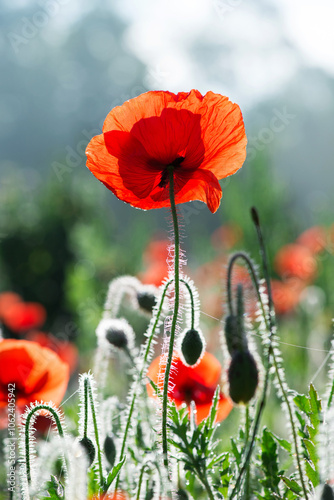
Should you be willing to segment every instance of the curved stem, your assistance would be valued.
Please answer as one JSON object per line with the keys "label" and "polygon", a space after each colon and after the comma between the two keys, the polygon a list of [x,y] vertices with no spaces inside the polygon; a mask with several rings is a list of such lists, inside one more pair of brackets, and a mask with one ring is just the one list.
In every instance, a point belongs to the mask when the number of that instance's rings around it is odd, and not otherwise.
{"label": "curved stem", "polygon": [[138,483],[138,487],[136,496],[136,500],[139,500],[140,498],[141,489],[144,473],[146,468],[148,467],[147,464],[144,464],[141,470]]}
{"label": "curved stem", "polygon": [[102,463],[101,449],[99,439],[99,434],[95,409],[95,404],[94,397],[91,385],[88,376],[85,380],[85,390],[87,390],[85,397],[86,399],[86,394],[89,396],[92,416],[94,429],[95,438],[97,449],[98,465],[99,467],[100,485],[103,489],[104,485],[104,481]]}
{"label": "curved stem", "polygon": [[48,410],[52,415],[56,423],[57,429],[60,437],[64,437],[64,433],[59,416],[56,410],[50,406],[46,404],[39,404],[31,409],[28,414],[25,423],[25,456],[26,474],[28,483],[31,483],[31,477],[30,454],[30,437],[29,428],[31,420],[34,414],[38,411],[42,409]]}
{"label": "curved stem", "polygon": [[172,361],[177,320],[178,319],[179,303],[179,231],[177,214],[174,195],[174,183],[173,168],[170,168],[169,173],[169,191],[174,231],[174,308],[171,328],[170,335],[168,355],[166,365],[164,377],[163,396],[162,421],[162,443],[164,464],[167,470],[167,475],[169,476],[168,448],[167,433],[167,411],[168,397],[169,379]]}
{"label": "curved stem", "polygon": [[189,284],[185,279],[181,278],[180,281],[184,284],[187,289],[189,293],[190,300],[191,306],[191,329],[193,330],[195,326],[195,312],[194,299],[193,294],[191,288]]}

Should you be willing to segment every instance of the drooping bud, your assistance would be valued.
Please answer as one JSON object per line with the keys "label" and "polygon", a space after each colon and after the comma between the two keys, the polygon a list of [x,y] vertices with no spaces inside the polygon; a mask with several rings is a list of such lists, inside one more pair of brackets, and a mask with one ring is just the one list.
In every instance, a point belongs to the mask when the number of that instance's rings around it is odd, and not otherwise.
{"label": "drooping bud", "polygon": [[121,349],[131,349],[134,344],[134,333],[132,328],[128,322],[123,318],[119,319],[109,318],[103,318],[100,322],[96,330],[97,335],[99,340],[99,345],[107,344],[108,343],[114,347]]}
{"label": "drooping bud", "polygon": [[91,439],[86,436],[79,440],[80,445],[84,448],[88,458],[89,466],[90,467],[94,461],[96,453],[94,444],[93,443]]}
{"label": "drooping bud", "polygon": [[113,467],[115,462],[116,454],[116,448],[114,440],[112,436],[111,435],[107,435],[104,442],[104,452],[107,459],[111,467]]}
{"label": "drooping bud", "polygon": [[176,496],[178,500],[188,500],[189,498],[188,494],[187,493],[184,489],[180,488],[179,488],[176,493]]}
{"label": "drooping bud", "polygon": [[143,288],[143,289],[137,292],[137,297],[138,303],[141,309],[143,309],[145,312],[152,313],[153,309],[156,304],[157,298],[156,300],[156,295],[150,291]]}
{"label": "drooping bud", "polygon": [[246,404],[254,397],[259,381],[259,371],[255,359],[249,350],[244,351],[236,351],[232,356],[231,362],[228,371],[229,394],[234,403],[239,404],[243,403]]}
{"label": "drooping bud", "polygon": [[197,364],[200,360],[204,353],[205,349],[205,342],[204,338],[202,334],[199,330],[193,329],[189,329],[183,333],[180,344],[181,346],[181,353],[183,358],[184,364],[189,366],[193,366]]}
{"label": "drooping bud", "polygon": [[331,486],[327,484],[324,484],[320,498],[320,500],[334,500],[334,494],[333,490]]}

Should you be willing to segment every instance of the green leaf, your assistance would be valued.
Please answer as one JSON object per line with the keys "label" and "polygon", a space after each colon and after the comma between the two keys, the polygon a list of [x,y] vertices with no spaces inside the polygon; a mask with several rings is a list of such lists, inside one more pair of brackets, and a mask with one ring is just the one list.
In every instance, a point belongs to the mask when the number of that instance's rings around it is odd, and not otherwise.
{"label": "green leaf", "polygon": [[306,414],[310,414],[309,413],[311,409],[309,398],[305,395],[301,394],[297,394],[293,399],[297,407]]}
{"label": "green leaf", "polygon": [[314,487],[318,486],[318,485],[320,481],[318,472],[314,469],[310,463],[311,462],[306,461],[305,464],[305,470],[308,477],[312,483]]}
{"label": "green leaf", "polygon": [[261,444],[261,452],[262,470],[264,474],[264,479],[259,480],[264,487],[264,488],[272,493],[279,493],[278,488],[277,488],[280,481],[278,474],[279,471],[278,460],[277,444],[275,440],[270,431],[266,428],[263,429]]}
{"label": "green leaf", "polygon": [[296,494],[300,497],[301,496],[302,488],[295,480],[291,479],[288,478],[284,476],[280,476],[282,480],[291,491]]}
{"label": "green leaf", "polygon": [[49,495],[50,496],[44,497],[40,500],[50,500],[50,498],[53,500],[64,500],[64,491],[63,487],[56,477],[52,475],[51,474],[51,479],[46,484],[47,491]]}
{"label": "green leaf", "polygon": [[119,473],[126,460],[126,456],[124,456],[122,460],[115,466],[114,466],[112,470],[109,474],[106,482],[105,485],[104,491],[106,492],[115,479]]}
{"label": "green leaf", "polygon": [[316,466],[318,462],[318,457],[317,450],[315,444],[311,441],[307,439],[304,439],[303,441],[306,447],[309,454],[310,459],[316,468]]}
{"label": "green leaf", "polygon": [[279,437],[273,433],[271,431],[271,434],[273,437],[278,443],[281,447],[281,448],[285,449],[288,453],[291,453],[292,449],[292,443],[291,443],[288,441]]}
{"label": "green leaf", "polygon": [[318,396],[317,392],[312,384],[310,385],[309,394],[309,398],[311,411],[309,415],[311,422],[313,426],[317,431],[320,421],[321,405],[321,401]]}

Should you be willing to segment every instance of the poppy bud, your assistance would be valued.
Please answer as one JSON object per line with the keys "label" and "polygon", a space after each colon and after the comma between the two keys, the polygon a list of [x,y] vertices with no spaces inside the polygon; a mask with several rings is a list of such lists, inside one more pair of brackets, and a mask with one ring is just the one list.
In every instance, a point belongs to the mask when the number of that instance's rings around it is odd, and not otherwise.
{"label": "poppy bud", "polygon": [[324,484],[320,498],[320,500],[334,500],[334,494],[333,490],[330,485],[326,484]]}
{"label": "poppy bud", "polygon": [[226,344],[229,352],[231,356],[232,356],[235,351],[238,350],[239,345],[238,338],[237,317],[234,315],[230,315],[226,317],[225,322],[225,334]]}
{"label": "poppy bud", "polygon": [[89,463],[89,467],[91,466],[94,461],[95,457],[95,447],[92,441],[92,440],[87,437],[83,437],[79,442],[83,448],[84,448],[88,458]]}
{"label": "poppy bud", "polygon": [[119,349],[131,349],[133,345],[134,341],[134,333],[132,328],[126,320],[122,318],[120,319],[106,318],[101,320],[96,330],[96,332],[100,342],[102,341],[105,345],[105,340],[110,344],[115,347]]}
{"label": "poppy bud", "polygon": [[179,488],[176,493],[176,496],[178,500],[188,500],[189,498],[187,493],[184,489],[180,488]]}
{"label": "poppy bud", "polygon": [[108,461],[112,468],[114,466],[116,455],[116,448],[114,440],[112,436],[108,435],[107,435],[104,442],[104,452],[106,457]]}
{"label": "poppy bud", "polygon": [[148,291],[141,291],[137,292],[137,298],[139,306],[144,310],[150,313],[152,313],[153,309],[156,304],[156,296],[152,293]]}
{"label": "poppy bud", "polygon": [[204,352],[205,348],[205,343],[204,339],[202,335],[198,330],[194,329],[190,329],[185,332],[181,341],[181,351],[185,364],[189,366],[194,366],[201,358]]}
{"label": "poppy bud", "polygon": [[234,403],[238,404],[242,403],[246,404],[252,399],[258,386],[259,376],[257,365],[253,356],[247,349],[246,351],[236,351],[232,357],[228,372],[229,390],[229,394]]}

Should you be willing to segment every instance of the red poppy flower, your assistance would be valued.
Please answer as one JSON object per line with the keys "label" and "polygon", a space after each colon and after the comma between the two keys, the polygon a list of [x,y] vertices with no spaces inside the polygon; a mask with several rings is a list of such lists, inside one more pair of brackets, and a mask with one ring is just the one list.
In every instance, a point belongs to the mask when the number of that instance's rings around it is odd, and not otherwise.
{"label": "red poppy flower", "polygon": [[327,238],[326,231],[323,227],[319,226],[313,226],[302,233],[297,239],[297,243],[306,247],[314,254],[320,253],[322,251],[326,248],[326,240]]}
{"label": "red poppy flower", "polygon": [[110,111],[104,123],[102,134],[93,138],[87,148],[87,166],[98,179],[119,198],[137,208],[146,209],[166,207],[170,206],[168,183],[169,179],[169,169],[173,170],[175,202],[180,203],[196,200],[204,201],[212,212],[216,211],[220,203],[222,192],[218,181],[236,172],[242,165],[245,159],[247,142],[242,115],[239,106],[229,101],[227,97],[209,92],[203,97],[196,89],[186,93],[182,92],[177,94],[163,91],[151,91],[130,100]]}
{"label": "red poppy flower", "polygon": [[[184,403],[189,404],[194,400],[197,411],[197,424],[208,416],[211,406],[214,393],[216,388],[220,381],[222,367],[218,360],[211,354],[206,352],[198,365],[191,367],[184,365],[179,356],[173,355],[173,368],[171,372],[171,387],[169,390],[169,397],[179,406]],[[147,376],[156,384],[160,384],[166,365],[166,359],[160,356],[152,362],[149,368]],[[232,401],[221,392],[220,395],[216,420],[219,421],[224,420],[228,415],[233,407]],[[149,395],[153,397],[153,390],[149,383],[147,387]]]}
{"label": "red poppy flower", "polygon": [[68,364],[70,370],[70,374],[74,372],[78,364],[78,352],[77,348],[74,344],[70,342],[65,340],[61,340],[50,334],[38,331],[32,331],[26,335],[26,339],[36,342],[40,345],[48,348],[57,353],[61,360]]}
{"label": "red poppy flower", "polygon": [[278,252],[275,258],[275,268],[279,275],[283,277],[295,277],[305,281],[312,280],[315,276],[317,269],[317,265],[312,253],[307,247],[297,244],[289,244],[281,248]]}
{"label": "red poppy flower", "polygon": [[21,297],[17,294],[13,292],[4,292],[0,294],[0,321],[3,317],[3,314],[5,314],[7,310],[11,305],[21,301]]}
{"label": "red poppy flower", "polygon": [[46,317],[46,313],[45,309],[41,304],[35,303],[19,302],[15,302],[10,305],[3,313],[2,318],[5,325],[12,331],[17,333],[21,333],[40,326],[45,322]]}
{"label": "red poppy flower", "polygon": [[15,384],[15,401],[16,407],[20,412],[24,411],[25,406],[33,402],[42,400],[47,402],[52,401],[56,406],[60,403],[66,391],[69,378],[69,369],[67,364],[62,362],[56,353],[47,348],[42,347],[38,344],[34,342],[23,340],[5,339],[0,342],[0,413],[4,413],[8,402],[8,384]]}
{"label": "red poppy flower", "polygon": [[304,287],[304,283],[300,279],[287,280],[289,281],[284,282],[277,280],[272,280],[271,285],[273,301],[275,310],[278,315],[288,313],[292,311],[298,305],[300,298],[301,293]]}

